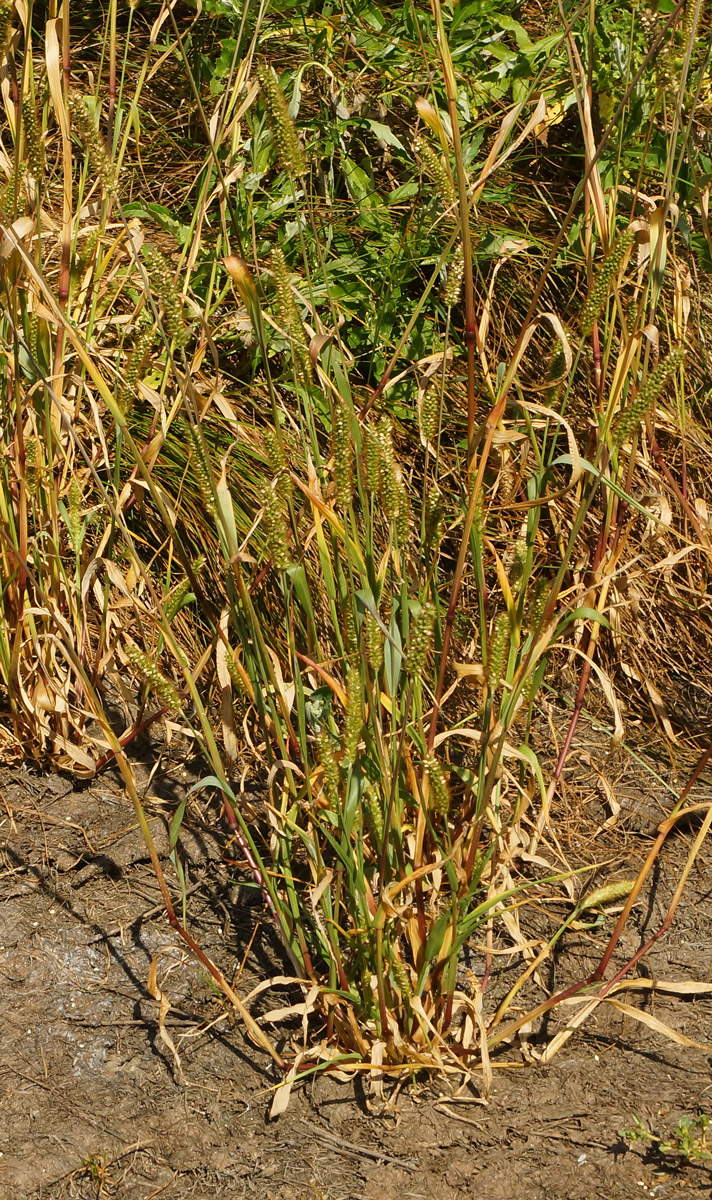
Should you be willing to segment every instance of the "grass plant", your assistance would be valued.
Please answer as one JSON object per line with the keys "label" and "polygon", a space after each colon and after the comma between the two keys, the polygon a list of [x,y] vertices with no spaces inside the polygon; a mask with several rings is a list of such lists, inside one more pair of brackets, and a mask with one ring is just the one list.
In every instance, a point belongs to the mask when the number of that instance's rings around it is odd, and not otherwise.
{"label": "grass plant", "polygon": [[[613,741],[624,737],[610,654],[620,633],[620,583],[661,536],[693,602],[706,588],[711,547],[703,491],[686,461],[690,439],[705,447],[709,378],[690,320],[691,293],[712,262],[709,222],[709,17],[699,0],[648,16],[597,0],[532,15],[525,7],[413,2],[391,7],[350,0],[343,14],[310,4],[185,6],[110,2],[96,43],[70,0],[46,8],[0,0],[0,38],[7,81],[2,156],[0,515],[2,736],[12,752],[88,777],[115,760],[148,841],[170,919],[243,1016],[249,1035],[281,1062],[241,1000],[175,914],[165,877],[132,778],[128,746],[147,721],[162,717],[193,738],[210,769],[196,791],[212,789],[323,1032],[323,1054],[399,1070],[488,1068],[488,1051],[514,1030],[501,1024],[518,990],[488,1015],[484,1003],[496,927],[527,957],[518,914],[530,895],[557,884],[579,915],[588,894],[557,842],[557,792],[592,676],[611,709]],[[573,716],[559,746],[541,746],[543,687],[566,659],[579,670]],[[474,940],[489,963],[482,977],[462,977],[462,950]],[[596,904],[636,890],[631,881],[603,882]],[[248,766],[264,799],[256,808],[239,784]],[[669,519],[646,501],[652,481],[668,498]],[[108,707],[120,697],[127,727],[118,733]],[[164,123],[165,88],[173,89],[172,122]],[[174,847],[186,805],[172,819]]]}

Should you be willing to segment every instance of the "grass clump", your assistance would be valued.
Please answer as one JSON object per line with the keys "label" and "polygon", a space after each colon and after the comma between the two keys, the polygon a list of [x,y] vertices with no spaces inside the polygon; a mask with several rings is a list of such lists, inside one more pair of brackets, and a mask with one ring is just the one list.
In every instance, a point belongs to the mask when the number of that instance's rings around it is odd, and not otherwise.
{"label": "grass clump", "polygon": [[[8,243],[3,263],[0,532],[3,591],[0,655],[6,745],[85,776],[116,759],[151,847],[125,751],[141,724],[129,703],[121,740],[106,716],[108,692],[145,694],[192,738],[210,767],[202,786],[215,792],[292,965],[320,1016],[327,1051],[404,1070],[486,1067],[516,990],[484,1021],[481,1003],[500,929],[514,952],[523,942],[517,916],[527,896],[575,878],[556,837],[556,795],[594,668],[611,705],[616,739],[619,711],[601,647],[616,618],[615,585],[658,520],[638,497],[652,464],[676,502],[674,535],[700,579],[710,554],[699,512],[667,463],[684,431],[701,428],[690,382],[697,368],[680,264],[710,251],[702,199],[712,171],[688,132],[704,104],[707,65],[687,13],[671,16],[665,30],[685,49],[685,78],[672,108],[634,12],[621,41],[612,5],[571,17],[571,26],[441,5],[389,10],[389,50],[381,10],[352,11],[352,33],[323,41],[291,4],[234,17],[210,3],[185,34],[168,6],[151,26],[133,5],[120,37],[112,1],[93,97],[53,68],[47,99],[26,28],[5,61],[22,113],[3,191]],[[540,714],[564,660],[581,665],[574,709],[559,746],[543,746]],[[161,134],[154,78],[169,60],[181,74],[193,114]],[[265,1049],[265,1039],[234,991],[176,918],[161,866],[152,850],[169,916]],[[264,802],[258,813],[242,801],[236,761],[249,753]],[[595,79],[599,111],[613,70],[620,102],[598,130],[587,99]],[[476,944],[486,963],[479,979],[465,987],[460,968],[464,945]],[[539,148],[559,138],[566,169],[551,170]]]}

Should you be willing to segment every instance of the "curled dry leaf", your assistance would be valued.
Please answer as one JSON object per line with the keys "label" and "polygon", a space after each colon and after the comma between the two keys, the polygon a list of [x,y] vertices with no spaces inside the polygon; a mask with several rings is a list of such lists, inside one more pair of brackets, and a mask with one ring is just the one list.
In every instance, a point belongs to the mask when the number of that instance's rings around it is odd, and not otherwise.
{"label": "curled dry leaf", "polygon": [[[159,961],[164,954],[172,954],[172,950],[161,950],[151,962],[147,980],[147,986],[150,993],[159,1006],[158,1019],[160,1037],[172,1056],[176,1074],[181,1083],[186,1083],[177,1049],[170,1033],[165,1024],[165,1020],[171,1008],[170,998],[159,984],[157,974]],[[168,974],[180,964],[174,959],[173,963],[168,968]]]}

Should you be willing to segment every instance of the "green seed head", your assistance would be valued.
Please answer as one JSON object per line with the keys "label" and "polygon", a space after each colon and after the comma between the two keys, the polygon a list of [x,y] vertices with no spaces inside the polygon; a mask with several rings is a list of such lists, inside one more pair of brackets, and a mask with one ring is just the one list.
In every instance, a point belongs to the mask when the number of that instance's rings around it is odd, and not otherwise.
{"label": "green seed head", "polygon": [[34,496],[37,492],[39,484],[38,456],[38,440],[35,436],[26,438],[25,445],[25,465],[27,485],[30,495]]}
{"label": "green seed head", "polygon": [[589,296],[583,308],[581,319],[581,332],[584,337],[589,336],[609,296],[621,268],[632,246],[635,234],[631,228],[627,228],[619,235],[602,264]]}
{"label": "green seed head", "polygon": [[323,790],[330,808],[335,811],[338,805],[340,785],[340,770],[335,755],[330,734],[323,726],[317,736],[317,746],[318,758],[323,770]]}
{"label": "green seed head", "polygon": [[442,156],[436,152],[425,138],[418,136],[414,141],[414,148],[419,159],[424,172],[430,178],[434,191],[445,209],[449,210],[453,209],[456,203],[456,194],[453,180]]}
{"label": "green seed head", "polygon": [[381,798],[376,793],[373,787],[369,787],[365,796],[365,805],[367,810],[369,821],[377,847],[378,849],[382,843],[384,831],[384,816]]}
{"label": "green seed head", "polygon": [[74,476],[71,481],[68,498],[67,511],[67,525],[74,550],[79,551],[82,526],[82,494],[77,480]]}
{"label": "green seed head", "polygon": [[167,621],[171,623],[179,611],[190,589],[190,580],[186,576],[173,590],[164,603],[164,614]]}
{"label": "green seed head", "polygon": [[299,381],[307,383],[313,379],[313,364],[310,356],[303,324],[291,287],[288,268],[282,250],[275,246],[271,255],[271,264],[275,286],[277,318],[292,347],[295,371]]}
{"label": "green seed head", "polygon": [[126,370],[124,386],[119,391],[118,403],[121,410],[125,415],[129,412],[133,405],[138,383],[142,376],[146,360],[155,343],[156,337],[156,330],[152,323],[144,326],[140,331],[137,336],[130,354]]}
{"label": "green seed head", "polygon": [[116,172],[107,150],[105,143],[88,109],[83,95],[77,91],[71,90],[68,97],[68,106],[73,130],[85,149],[90,165],[98,177],[104,189],[108,192],[113,192],[117,186]]}
{"label": "green seed head", "polygon": [[0,207],[2,215],[9,224],[13,223],[20,214],[24,202],[25,194],[23,186],[26,174],[26,161],[20,161],[15,170],[0,193]]}
{"label": "green seed head", "polygon": [[392,962],[392,975],[398,989],[403,999],[407,1001],[412,997],[413,993],[412,983],[410,973],[406,964],[399,958],[394,958]]}
{"label": "green seed head", "polygon": [[508,578],[512,588],[513,594],[517,594],[521,581],[526,562],[528,549],[525,525],[511,549],[511,560],[508,565]]}
{"label": "green seed head", "polygon": [[381,443],[377,432],[367,426],[364,430],[364,451],[367,487],[369,492],[374,495],[378,492],[380,483],[381,453]]}
{"label": "green seed head", "polygon": [[[484,547],[484,536],[486,529],[486,519],[482,489],[480,491],[475,504],[472,526],[472,537],[479,546],[479,553],[482,554]],[[474,473],[472,473],[469,478],[468,482],[471,496],[471,490],[474,485]]]}
{"label": "green seed head", "polygon": [[288,540],[287,527],[280,497],[275,487],[268,485],[263,489],[261,498],[263,507],[262,520],[266,547],[276,569],[280,571],[286,571],[292,563]]}
{"label": "green seed head", "polygon": [[669,380],[677,371],[684,361],[685,351],[681,348],[677,348],[668,355],[652,372],[632,403],[619,413],[613,423],[611,430],[611,441],[614,448],[619,448],[632,434],[638,427],[659,396]]}
{"label": "green seed head", "polygon": [[347,703],[344,733],[344,752],[346,760],[353,765],[356,759],[364,720],[363,699],[363,690],[360,672],[356,666],[350,666],[347,671],[346,689],[347,695]]}
{"label": "green seed head", "polygon": [[191,464],[202,502],[212,517],[217,517],[217,512],[213,482],[213,472],[208,450],[200,433],[196,428],[188,427],[187,439],[191,454]]}
{"label": "green seed head", "polygon": [[44,154],[40,136],[35,106],[31,96],[24,96],[21,103],[21,112],[27,152],[27,157],[34,180],[39,181],[44,176]]}
{"label": "green seed head", "polygon": [[564,375],[566,367],[566,362],[563,347],[558,340],[550,358],[547,373],[547,381],[545,393],[545,403],[551,407],[556,403],[564,381]]}
{"label": "green seed head", "polygon": [[246,691],[244,683],[237,666],[233,650],[228,646],[225,661],[235,695],[244,696]]}
{"label": "green seed head", "polygon": [[175,284],[172,271],[163,255],[153,247],[144,244],[142,251],[152,289],[161,305],[166,329],[170,337],[178,348],[184,347],[188,339],[188,333],[183,316],[183,300]]}
{"label": "green seed head", "polygon": [[495,621],[494,628],[491,636],[486,668],[488,685],[492,691],[496,690],[500,683],[506,655],[509,646],[510,634],[510,623],[508,614],[504,612],[499,614]]}
{"label": "green seed head", "polygon": [[426,545],[434,551],[438,548],[442,538],[443,526],[443,513],[442,494],[438,486],[434,483],[428,490],[425,509],[425,537]]}
{"label": "green seed head", "polygon": [[422,605],[420,611],[414,619],[411,627],[406,664],[407,673],[413,678],[419,678],[422,673],[427,656],[431,649],[436,613],[435,605],[429,601]]}
{"label": "green seed head", "polygon": [[441,817],[447,817],[450,807],[451,799],[449,787],[441,764],[434,755],[427,755],[425,761],[425,765],[428,775],[430,787],[430,795],[432,806]]}
{"label": "green seed head", "polygon": [[294,177],[304,176],[307,168],[305,157],[299,142],[295,123],[290,114],[288,104],[273,68],[263,63],[258,70],[260,89],[274,143],[278,166],[288,174]]}
{"label": "green seed head", "polygon": [[635,880],[623,880],[602,886],[587,895],[579,905],[580,910],[591,909],[629,895],[635,885]]}
{"label": "green seed head", "polygon": [[269,463],[273,473],[277,478],[277,489],[282,500],[286,504],[291,500],[293,492],[292,481],[290,475],[289,462],[283,432],[271,427],[266,427],[263,431],[263,438]]}
{"label": "green seed head", "polygon": [[128,659],[150,686],[159,698],[164,706],[172,711],[181,710],[181,701],[174,686],[159,670],[154,661],[150,658],[134,644],[130,643],[126,649]]}
{"label": "green seed head", "polygon": [[526,623],[529,629],[533,631],[537,629],[545,611],[550,587],[549,583],[545,578],[540,578],[537,582],[535,587],[533,596],[528,610]]}
{"label": "green seed head", "polygon": [[453,307],[459,302],[464,276],[464,250],[461,242],[457,244],[447,270],[446,284],[443,293],[443,301],[449,307]]}
{"label": "green seed head", "polygon": [[418,415],[421,437],[426,444],[431,444],[437,433],[440,411],[440,397],[437,386],[434,382],[430,382],[420,399]]}
{"label": "green seed head", "polygon": [[375,676],[379,673],[384,661],[383,638],[379,625],[371,613],[367,611],[364,616],[363,629],[367,660]]}
{"label": "green seed head", "polygon": [[12,19],[15,11],[15,0],[0,0],[0,53],[4,52],[7,43],[10,35]]}
{"label": "green seed head", "polygon": [[354,661],[358,658],[359,646],[356,623],[353,607],[348,599],[341,605],[340,612],[340,625],[342,641],[347,656],[350,661]]}
{"label": "green seed head", "polygon": [[342,509],[347,508],[352,499],[353,449],[351,434],[351,422],[350,415],[344,406],[337,402],[334,406],[332,425],[332,452],[334,464],[334,477],[336,485],[336,503]]}

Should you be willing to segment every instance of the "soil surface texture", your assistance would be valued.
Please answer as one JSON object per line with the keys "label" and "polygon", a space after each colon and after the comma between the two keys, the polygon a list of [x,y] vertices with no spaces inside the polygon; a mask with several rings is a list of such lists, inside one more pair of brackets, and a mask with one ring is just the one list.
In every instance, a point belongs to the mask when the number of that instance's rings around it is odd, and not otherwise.
{"label": "soil surface texture", "polygon": [[[18,770],[0,777],[2,870],[0,874],[0,1197],[4,1200],[86,1200],[109,1196],[124,1200],[236,1200],[243,1197],[274,1200],[627,1200],[639,1197],[699,1200],[712,1198],[711,1163],[685,1161],[651,1141],[628,1143],[620,1135],[639,1119],[664,1142],[682,1119],[712,1110],[712,997],[634,990],[619,997],[701,1045],[680,1045],[620,1009],[602,1004],[547,1065],[541,1053],[572,1012],[571,1008],[497,1054],[490,1098],[432,1079],[381,1092],[372,1081],[344,1084],[322,1073],[295,1089],[286,1113],[270,1122],[268,1114],[276,1078],[268,1058],[246,1040],[200,966],[188,958],[168,925],[143,843],[119,783],[108,775],[87,785]],[[183,826],[181,847],[190,897],[190,929],[244,995],[260,980],[289,972],[276,950],[258,892],[228,878],[221,835],[197,824]],[[712,883],[709,856],[696,868],[670,931],[638,966],[642,975],[670,981],[708,981],[712,975]],[[631,953],[660,926],[695,832],[688,828],[667,848],[660,870],[637,906],[623,951]],[[585,977],[600,956],[607,930],[571,930],[543,982],[547,989]],[[157,980],[171,1005],[165,1024],[176,1055],[159,1032],[159,1005],[148,986],[150,964],[157,959]],[[156,795],[149,806],[155,838],[165,854],[171,808]],[[299,1000],[297,991],[276,985],[253,1006],[255,1014]],[[268,1028],[276,1045],[286,1046],[300,1037],[299,1023]],[[524,1003],[543,997],[536,988]]]}

